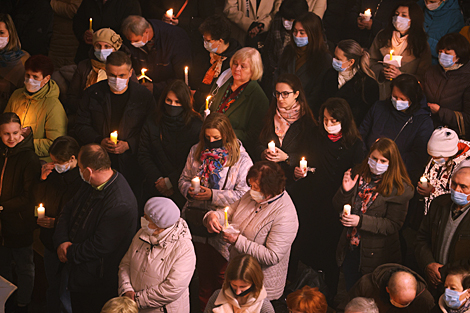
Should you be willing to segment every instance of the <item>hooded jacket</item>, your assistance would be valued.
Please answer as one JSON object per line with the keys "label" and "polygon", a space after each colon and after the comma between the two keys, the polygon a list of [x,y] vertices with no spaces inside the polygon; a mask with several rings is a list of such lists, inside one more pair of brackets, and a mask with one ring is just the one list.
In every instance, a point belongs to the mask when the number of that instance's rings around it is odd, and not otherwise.
{"label": "hooded jacket", "polygon": [[150,236],[141,229],[135,236],[127,252],[121,261],[119,272],[119,296],[129,291],[135,291],[135,299],[141,313],[167,312],[172,313],[189,313],[190,309],[189,292],[189,285],[196,265],[196,257],[189,229],[185,221],[181,217],[179,220],[156,237]]}
{"label": "hooded jacket", "polygon": [[[379,312],[395,313],[428,313],[430,309],[434,306],[434,300],[430,292],[426,289],[427,285],[424,279],[415,272],[401,265],[392,263],[388,263],[378,267],[371,273],[363,276],[348,293],[348,299],[340,307],[344,308],[348,301],[356,297],[364,297],[374,299],[379,309]],[[417,288],[416,295],[417,295],[410,305],[405,308],[395,308],[390,302],[390,296],[386,290],[391,274],[399,270],[411,273],[417,279]]]}
{"label": "hooded jacket", "polygon": [[25,87],[17,89],[12,95],[4,112],[15,112],[19,117],[23,127],[31,127],[34,135],[34,147],[36,153],[43,161],[50,162],[49,152],[49,148],[57,137],[62,136],[67,134],[67,126],[68,120],[64,109],[58,98],[60,90],[55,81],[51,79],[38,91],[32,94],[27,91]]}
{"label": "hooded jacket", "polygon": [[8,148],[0,140],[0,147],[1,151],[0,160],[1,171],[0,186],[0,205],[4,208],[0,212],[1,230],[1,234],[3,238],[3,244],[7,247],[17,248],[31,245],[33,241],[33,231],[35,227],[35,219],[34,214],[35,206],[32,192],[34,185],[38,182],[41,169],[41,165],[37,156],[34,152],[33,135],[29,127],[29,133],[25,136],[24,140],[20,142],[13,148]]}

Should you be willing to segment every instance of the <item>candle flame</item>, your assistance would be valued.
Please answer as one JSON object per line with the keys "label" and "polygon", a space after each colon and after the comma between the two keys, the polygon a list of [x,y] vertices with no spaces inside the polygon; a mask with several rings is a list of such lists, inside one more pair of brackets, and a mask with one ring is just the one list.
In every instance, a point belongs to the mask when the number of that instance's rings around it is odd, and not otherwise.
{"label": "candle flame", "polygon": [[364,14],[367,15],[371,15],[371,10],[369,9],[367,9]]}
{"label": "candle flame", "polygon": [[206,97],[206,101],[209,101],[210,100],[212,96],[210,95]]}
{"label": "candle flame", "polygon": [[199,177],[197,176],[193,178],[193,180],[198,181],[199,181]]}
{"label": "candle flame", "polygon": [[173,16],[173,9],[170,9],[166,11],[166,15],[172,18]]}
{"label": "candle flame", "polygon": [[43,207],[43,204],[41,203],[40,202],[39,207]]}
{"label": "candle flame", "polygon": [[229,208],[228,206],[226,207],[225,207],[224,211],[227,212],[228,212]]}
{"label": "candle flame", "polygon": [[390,49],[390,54],[393,54],[394,52],[393,48],[391,51]]}
{"label": "candle flame", "polygon": [[145,79],[146,79],[151,82],[153,80],[145,74],[148,70],[149,69],[143,68],[141,70],[141,74],[138,78],[138,80]]}
{"label": "candle flame", "polygon": [[303,158],[300,160],[305,161],[305,157],[301,157]]}
{"label": "candle flame", "polygon": [[188,69],[189,69],[187,65],[184,69],[185,74],[188,74]]}

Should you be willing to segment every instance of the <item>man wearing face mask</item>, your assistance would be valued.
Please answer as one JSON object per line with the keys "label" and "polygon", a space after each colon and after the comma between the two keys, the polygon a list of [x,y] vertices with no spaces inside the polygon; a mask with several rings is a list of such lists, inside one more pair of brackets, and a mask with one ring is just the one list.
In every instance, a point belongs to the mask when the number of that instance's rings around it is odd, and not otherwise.
{"label": "man wearing face mask", "polygon": [[449,267],[454,265],[463,264],[469,264],[470,260],[470,216],[468,213],[470,205],[470,160],[466,160],[461,162],[454,172],[451,182],[451,193],[442,195],[434,199],[431,203],[428,214],[424,217],[417,235],[415,249],[415,255],[421,269],[425,271],[429,285],[434,289],[437,287],[442,287],[443,280]]}
{"label": "man wearing face mask", "polygon": [[130,43],[129,48],[131,52],[133,66],[137,72],[144,68],[148,69],[146,75],[152,79],[152,83],[147,86],[153,92],[155,99],[159,99],[162,91],[169,81],[175,79],[185,79],[184,67],[189,66],[189,76],[191,79],[191,42],[186,32],[182,29],[158,20],[147,20],[141,16],[131,15],[124,20],[122,24],[122,31]]}
{"label": "man wearing face mask", "polygon": [[97,144],[90,144],[81,148],[78,157],[79,172],[84,182],[73,198],[65,205],[59,218],[54,236],[54,242],[60,262],[66,263],[70,270],[68,286],[71,296],[72,312],[77,313],[99,312],[106,301],[117,296],[118,284],[118,266],[133,238],[137,224],[137,201],[125,178],[119,173],[111,168],[111,162],[105,149]]}
{"label": "man wearing face mask", "polygon": [[[93,143],[100,144],[110,155],[113,168],[123,174],[136,192],[140,182],[140,173],[137,162],[137,150],[142,126],[148,114],[156,105],[151,93],[143,86],[129,80],[132,74],[131,59],[123,52],[119,51],[109,54],[106,63],[106,72],[108,79],[95,84],[87,89],[80,104],[76,120],[75,133],[80,142],[84,144]],[[110,132],[118,131],[118,140],[116,144],[110,140]]]}
{"label": "man wearing face mask", "polygon": [[49,152],[49,148],[54,140],[60,136],[66,135],[67,125],[68,120],[63,107],[59,99],[59,88],[55,81],[51,79],[54,68],[52,62],[48,57],[41,55],[35,55],[27,60],[25,64],[25,86],[16,90],[11,96],[5,109],[5,112],[13,112],[18,115],[24,127],[31,126],[33,133],[35,151],[42,161],[50,162]]}

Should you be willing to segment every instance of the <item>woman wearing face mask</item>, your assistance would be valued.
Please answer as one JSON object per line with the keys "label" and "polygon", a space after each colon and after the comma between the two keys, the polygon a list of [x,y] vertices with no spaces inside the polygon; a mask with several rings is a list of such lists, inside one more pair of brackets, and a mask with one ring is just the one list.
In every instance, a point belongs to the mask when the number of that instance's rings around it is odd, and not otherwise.
{"label": "woman wearing face mask", "polygon": [[322,94],[324,101],[332,97],[337,97],[345,99],[351,108],[356,125],[360,125],[369,108],[379,99],[379,88],[373,72],[369,66],[369,53],[362,48],[355,40],[344,40],[339,42],[335,50],[335,56],[332,63],[333,68],[330,68],[326,73],[323,81]]}
{"label": "woman wearing face mask", "polygon": [[47,162],[51,161],[49,154],[49,148],[57,137],[66,135],[68,119],[59,98],[59,88],[55,81],[50,78],[54,69],[51,61],[48,57],[41,55],[35,55],[28,59],[25,64],[25,86],[16,90],[12,95],[8,102],[5,112],[14,112],[19,116],[23,126],[27,127],[31,126],[34,138],[34,146],[36,153],[42,160]]}
{"label": "woman wearing face mask", "polygon": [[[0,132],[1,142],[0,165],[2,169],[0,180],[0,186],[1,190],[0,203],[2,210],[0,215],[2,243],[2,249],[0,249],[0,275],[18,286],[15,312],[27,312],[27,307],[31,300],[34,283],[33,240],[33,233],[35,226],[33,188],[40,175],[41,169],[40,162],[34,151],[33,135],[30,127],[22,129],[20,119],[15,113],[8,112],[0,115]],[[13,268],[16,273],[17,281],[13,280]],[[11,267],[14,260],[15,266]]]}
{"label": "woman wearing face mask", "polygon": [[321,92],[321,85],[325,73],[331,66],[332,58],[327,48],[327,45],[323,35],[321,19],[315,13],[309,12],[296,18],[293,25],[290,44],[286,46],[281,57],[276,76],[285,73],[289,73],[297,75],[300,79],[305,90],[308,103],[313,112],[317,112],[322,103],[319,100]]}
{"label": "woman wearing face mask", "polygon": [[226,271],[224,283],[221,289],[214,292],[205,308],[204,313],[233,313],[238,312],[261,313],[273,313],[275,312],[273,307],[266,297],[267,295],[266,290],[263,285],[264,276],[260,265],[255,258],[247,254],[240,254],[230,261]]}
{"label": "woman wearing face mask", "polygon": [[296,236],[299,224],[295,207],[289,195],[285,190],[285,183],[286,179],[283,171],[279,165],[270,161],[261,161],[253,165],[246,176],[246,180],[252,188],[241,199],[230,206],[227,212],[228,224],[234,226],[241,232],[237,233],[226,230],[226,223],[223,209],[208,212],[204,218],[204,224],[209,232],[219,234],[225,242],[231,245],[230,252],[230,261],[240,254],[250,254],[261,264],[264,276],[264,283],[267,293],[267,297],[270,301],[280,299],[285,286],[291,246]]}
{"label": "woman wearing face mask", "polygon": [[13,21],[10,16],[11,15],[1,13],[0,16],[0,112],[3,112],[12,93],[17,89],[24,86],[24,64],[29,57],[29,54],[21,49],[20,41]]}
{"label": "woman wearing face mask", "polygon": [[423,88],[431,111],[434,124],[436,127],[445,125],[455,130],[458,134],[464,138],[466,133],[470,131],[470,61],[470,44],[462,35],[455,33],[444,35],[439,41],[436,48],[439,53],[439,65],[433,65],[425,74]]}
{"label": "woman wearing face mask", "polygon": [[[213,292],[221,287],[223,281],[223,277],[229,257],[228,244],[224,242],[221,235],[210,237],[201,222],[205,212],[221,209],[239,200],[249,189],[245,178],[252,163],[251,159],[242,144],[236,137],[229,120],[224,114],[213,112],[205,119],[199,137],[199,143],[192,147],[187,158],[186,164],[180,177],[178,186],[181,193],[188,200],[183,209],[183,217],[187,220],[190,227],[197,255],[197,268],[199,276],[199,297],[202,311]],[[199,192],[194,187],[192,180],[197,180],[200,185]]]}
{"label": "woman wearing face mask", "polygon": [[414,76],[407,74],[403,74],[392,81],[392,95],[389,99],[376,102],[366,115],[359,129],[365,145],[365,149],[369,149],[378,138],[385,137],[392,139],[397,145],[411,179],[415,183],[417,183],[428,160],[427,147],[427,143],[434,129],[427,104],[418,80]]}
{"label": "woman wearing face mask", "polygon": [[437,304],[431,312],[432,313],[470,313],[470,269],[465,266],[453,266],[448,269],[444,284],[445,289],[444,294],[441,295]]}
{"label": "woman wearing face mask", "polygon": [[176,80],[165,88],[155,111],[147,120],[142,129],[138,153],[139,164],[145,174],[144,189],[144,202],[154,196],[161,196],[170,197],[181,209],[186,201],[178,189],[178,180],[185,164],[187,156],[192,146],[197,143],[202,123],[200,115],[193,110],[190,90],[182,80]]}
{"label": "woman wearing face mask", "polygon": [[155,197],[148,200],[144,208],[145,215],[141,218],[141,228],[134,237],[130,246],[119,266],[119,295],[128,297],[136,302],[140,312],[154,313],[158,312],[179,313],[190,313],[189,284],[193,275],[196,261],[196,257],[191,239],[191,235],[187,224],[180,216],[180,210],[171,199]]}
{"label": "woman wearing face mask", "polygon": [[46,275],[48,283],[47,296],[47,312],[60,312],[61,307],[65,308],[66,312],[71,312],[70,294],[66,288],[67,284],[67,275],[62,266],[57,255],[56,249],[53,243],[53,237],[56,223],[56,219],[60,214],[64,205],[73,197],[82,184],[77,163],[78,152],[80,148],[77,142],[74,138],[67,136],[62,136],[55,139],[49,150],[50,155],[52,162],[42,165],[41,181],[34,189],[35,204],[43,203],[46,208],[46,216],[43,218],[38,218],[37,223],[40,227],[40,239],[44,246],[44,263]]}
{"label": "woman wearing face mask", "polygon": [[[426,40],[427,37],[423,27],[424,17],[421,9],[415,2],[409,1],[407,2],[400,2],[396,8],[390,22],[385,29],[379,32],[374,40],[370,49],[371,61],[371,67],[379,83],[381,100],[387,99],[391,93],[391,82],[403,73],[416,75],[418,79],[422,79],[426,71],[431,64],[431,52],[428,44]],[[402,56],[401,63],[401,67],[383,63],[384,57],[393,49],[392,58],[393,62],[393,56]]]}
{"label": "woman wearing face mask", "polygon": [[[381,138],[372,145],[366,159],[358,166],[345,172],[342,184],[333,199],[333,205],[337,212],[341,212],[341,222],[344,228],[338,244],[337,255],[338,265],[342,267],[346,282],[346,287],[348,291],[362,275],[372,272],[377,266],[386,263],[401,263],[401,255],[399,231],[403,224],[407,213],[408,201],[413,197],[413,188],[397,146],[393,141],[387,138]],[[343,212],[343,206],[349,204],[351,208],[350,212]]]}

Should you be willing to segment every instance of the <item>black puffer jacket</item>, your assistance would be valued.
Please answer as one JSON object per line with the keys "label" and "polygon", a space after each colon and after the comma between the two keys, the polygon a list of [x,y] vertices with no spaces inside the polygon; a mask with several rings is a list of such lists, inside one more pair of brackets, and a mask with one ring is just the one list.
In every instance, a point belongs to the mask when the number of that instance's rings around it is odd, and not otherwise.
{"label": "black puffer jacket", "polygon": [[41,168],[39,160],[35,153],[33,141],[33,135],[31,129],[28,129],[28,135],[25,135],[25,139],[13,148],[8,148],[0,141],[1,156],[0,154],[1,177],[0,182],[0,204],[3,208],[0,214],[1,228],[1,234],[3,238],[3,245],[7,247],[17,248],[31,245],[33,241],[33,231],[35,227],[35,219],[34,215],[35,205],[32,192],[34,185],[38,182]]}

